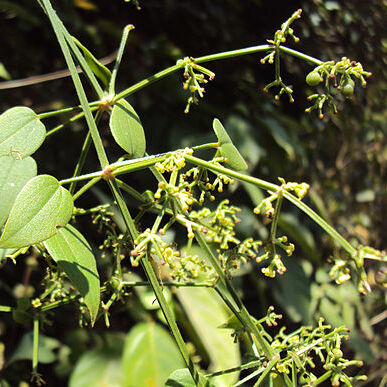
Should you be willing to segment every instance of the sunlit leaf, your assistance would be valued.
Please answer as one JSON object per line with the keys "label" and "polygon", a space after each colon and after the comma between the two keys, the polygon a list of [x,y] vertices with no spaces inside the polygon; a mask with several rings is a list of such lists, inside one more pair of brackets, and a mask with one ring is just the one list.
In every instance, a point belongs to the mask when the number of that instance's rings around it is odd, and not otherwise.
{"label": "sunlit leaf", "polygon": [[226,164],[228,167],[237,171],[242,171],[247,169],[248,167],[245,161],[241,155],[236,147],[231,143],[229,143],[221,145],[220,150],[220,154],[227,159]]}
{"label": "sunlit leaf", "polygon": [[213,129],[217,137],[219,144],[228,144],[228,143],[232,144],[231,138],[230,138],[221,122],[220,123],[219,119],[215,118],[213,121]]}
{"label": "sunlit leaf", "polygon": [[54,235],[57,231],[57,227],[66,225],[70,219],[73,209],[73,201],[71,195],[67,190],[60,186],[58,182],[54,177],[47,175],[40,175],[28,181],[17,196],[13,205],[8,219],[5,225],[3,233],[0,239],[0,248],[19,248],[31,245],[45,240]]}
{"label": "sunlit leaf", "polygon": [[213,121],[213,128],[216,135],[218,139],[220,146],[219,150],[222,157],[225,157],[227,160],[226,164],[228,167],[237,171],[242,171],[247,169],[247,165],[245,161],[241,155],[238,150],[233,144],[231,139],[227,133],[225,129],[219,120],[216,117]]}
{"label": "sunlit leaf", "polygon": [[259,144],[258,140],[256,139],[257,131],[253,126],[253,125],[243,118],[237,115],[231,115],[227,120],[226,125],[228,132],[231,136],[234,144],[240,152],[244,155],[244,159],[248,161],[250,166],[256,166],[261,158],[267,153]]}
{"label": "sunlit leaf", "polygon": [[4,112],[0,117],[0,156],[9,154],[13,154],[20,158],[23,158],[28,156],[36,151],[44,141],[46,133],[45,127],[33,110],[26,107],[14,107]]}
{"label": "sunlit leaf", "polygon": [[130,104],[126,101],[122,99],[114,105],[110,120],[110,127],[113,136],[118,145],[126,151],[131,158],[136,158],[141,157],[144,155],[146,148],[146,143],[144,131],[138,115]]}
{"label": "sunlit leaf", "polygon": [[[85,59],[92,72],[103,82],[105,86],[108,86],[111,77],[111,73],[109,69],[100,63],[94,56],[79,40],[74,37],[71,37],[76,44],[82,51]],[[83,1],[84,5],[92,3]]]}
{"label": "sunlit leaf", "polygon": [[0,158],[0,229],[6,220],[17,195],[27,182],[37,174],[37,167],[35,161],[30,157],[23,159],[19,159],[10,154],[9,156],[4,156]]}
{"label": "sunlit leaf", "polygon": [[125,382],[125,387],[152,386],[163,386],[169,376],[173,371],[184,367],[184,363],[179,351],[173,339],[165,329],[154,323],[140,323],[133,328],[129,333],[125,343],[122,363]]}
{"label": "sunlit leaf", "polygon": [[44,242],[45,246],[52,257],[67,275],[75,287],[83,297],[90,313],[92,325],[94,324],[98,312],[100,301],[100,284],[99,275],[96,266],[96,262],[90,246],[80,232],[70,225],[58,230],[58,233]]}
{"label": "sunlit leaf", "polygon": [[[234,343],[229,330],[218,328],[228,320],[228,315],[223,303],[219,298],[215,290],[208,288],[179,288],[176,293],[187,315],[197,334],[200,338],[211,361],[210,368],[210,372],[237,366],[240,364],[240,358],[239,345]],[[214,378],[214,384],[218,386],[229,386],[238,379],[237,373],[233,373]]]}

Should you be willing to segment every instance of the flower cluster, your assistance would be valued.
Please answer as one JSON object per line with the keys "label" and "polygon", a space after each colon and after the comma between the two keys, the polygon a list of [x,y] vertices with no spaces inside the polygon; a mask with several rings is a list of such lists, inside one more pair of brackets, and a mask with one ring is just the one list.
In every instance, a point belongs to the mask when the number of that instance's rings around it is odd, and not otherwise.
{"label": "flower cluster", "polygon": [[171,278],[181,281],[188,280],[192,280],[198,277],[199,272],[206,272],[210,267],[200,260],[198,256],[185,255],[181,255],[180,251],[176,250],[175,246],[167,244],[159,235],[152,233],[150,229],[147,229],[137,237],[134,243],[134,248],[131,252],[131,263],[134,267],[138,266],[140,261],[145,255],[158,257],[160,264],[167,265],[171,271],[170,274]]}
{"label": "flower cluster", "polygon": [[[346,360],[340,348],[342,339],[348,339],[348,329],[344,327],[340,327],[332,330],[331,326],[323,323],[325,319],[321,318],[317,328],[303,326],[290,334],[285,334],[285,328],[282,328],[271,343],[272,348],[276,350],[285,352],[273,369],[273,373],[280,373],[289,374],[293,370],[297,371],[299,385],[313,385],[318,382],[321,383],[325,380],[330,379],[333,386],[337,386],[342,382],[349,385],[358,380],[366,380],[366,376],[362,375],[354,377],[350,377],[345,374],[344,370],[353,365],[361,367],[363,362],[354,360]],[[315,361],[316,357],[320,360],[326,372],[320,376],[315,375],[311,370],[316,368]]]}
{"label": "flower cluster", "polygon": [[296,194],[299,199],[302,200],[307,193],[310,187],[310,185],[304,182],[301,183],[291,182],[286,183],[284,179],[280,177],[278,178],[282,184],[281,187],[284,190],[289,192],[292,191]]}
{"label": "flower cluster", "polygon": [[281,44],[285,43],[288,36],[292,37],[296,44],[300,39],[294,35],[294,31],[290,26],[295,20],[301,17],[302,10],[300,9],[293,13],[293,14],[286,22],[281,25],[281,29],[275,32],[273,40],[266,40],[272,45],[270,51],[265,57],[261,59],[260,63],[265,65],[266,61],[270,64],[273,64],[275,61],[275,80],[264,87],[264,91],[267,92],[271,87],[279,86],[280,90],[275,97],[276,100],[279,100],[280,96],[284,93],[288,96],[290,103],[294,102],[292,95],[293,91],[291,86],[285,85],[282,80],[280,75],[280,71],[279,54],[280,56],[279,48]]}
{"label": "flower cluster", "polygon": [[167,172],[171,173],[173,171],[177,171],[181,169],[185,166],[185,156],[188,155],[192,155],[194,151],[190,148],[186,148],[184,149],[180,149],[176,151],[169,153],[164,161],[157,163],[156,163],[155,167],[162,173]]}
{"label": "flower cluster", "polygon": [[[205,90],[202,85],[208,83],[208,80],[213,80],[215,76],[215,73],[196,63],[194,58],[190,57],[185,58],[177,61],[177,65],[184,68],[184,74],[185,81],[183,85],[184,90],[189,90],[191,94],[187,101],[187,104],[184,112],[189,114],[190,107],[193,103],[197,105],[198,101],[197,94],[201,98],[203,98]],[[207,75],[208,79],[205,79]]]}
{"label": "flower cluster", "polygon": [[270,260],[270,264],[268,266],[261,269],[262,273],[267,277],[274,278],[276,274],[276,272],[281,275],[285,273],[286,268],[282,260],[281,255],[276,253],[274,247],[279,246],[289,257],[294,253],[295,247],[293,243],[289,243],[287,236],[277,237],[273,242],[270,241],[265,243],[264,252],[263,254],[256,257],[256,262],[259,263],[265,260]]}
{"label": "flower cluster", "polygon": [[357,287],[359,292],[363,294],[371,291],[371,288],[368,282],[367,274],[364,267],[364,259],[375,259],[387,262],[387,257],[385,252],[380,251],[368,246],[361,246],[361,244],[349,259],[337,258],[332,258],[334,262],[329,274],[331,278],[333,278],[337,284],[341,284],[350,279],[352,270],[356,271],[357,281]]}
{"label": "flower cluster", "polygon": [[263,65],[267,61],[271,64],[274,62],[275,50],[277,48],[282,44],[286,42],[287,35],[288,36],[292,37],[295,42],[298,43],[300,39],[294,35],[294,31],[290,26],[295,20],[301,17],[302,10],[298,9],[297,11],[293,13],[291,17],[285,22],[281,25],[281,29],[276,31],[273,40],[267,40],[267,42],[273,45],[274,50],[271,52],[260,61]]}
{"label": "flower cluster", "polygon": [[161,199],[168,200],[172,198],[177,199],[180,203],[184,211],[188,210],[196,200],[193,195],[193,193],[189,185],[185,184],[177,186],[170,184],[166,182],[160,182],[158,185],[158,189],[153,197],[158,200]]}
{"label": "flower cluster", "polygon": [[371,73],[364,70],[361,63],[353,61],[346,57],[343,57],[339,62],[328,61],[321,64],[311,71],[306,77],[306,81],[309,86],[317,86],[325,80],[325,85],[326,93],[310,95],[307,99],[310,101],[314,101],[313,105],[304,110],[308,113],[316,109],[319,113],[319,118],[323,118],[324,116],[322,109],[325,103],[329,106],[336,115],[337,110],[331,94],[331,87],[338,89],[345,98],[353,97],[355,84],[354,80],[358,79],[363,87],[367,84],[365,78],[371,76]]}
{"label": "flower cluster", "polygon": [[[203,203],[207,197],[211,201],[215,200],[215,196],[213,195],[213,191],[223,192],[224,186],[228,184],[232,185],[236,182],[231,178],[225,175],[217,174],[215,180],[211,183],[206,169],[194,167],[181,175],[181,185],[183,181],[190,181],[190,187],[192,188],[197,187],[200,192],[199,200],[198,198],[199,203]],[[214,164],[218,162],[217,158],[216,160],[213,160]]]}
{"label": "flower cluster", "polygon": [[281,190],[284,191],[289,191],[287,192],[293,191],[301,201],[307,193],[310,187],[309,184],[302,182],[304,183],[288,182],[287,184],[283,178],[279,177],[279,179],[282,184],[279,191],[272,194],[268,197],[262,200],[253,210],[256,215],[263,214],[269,219],[273,217],[275,210],[273,206],[273,201],[277,200]]}

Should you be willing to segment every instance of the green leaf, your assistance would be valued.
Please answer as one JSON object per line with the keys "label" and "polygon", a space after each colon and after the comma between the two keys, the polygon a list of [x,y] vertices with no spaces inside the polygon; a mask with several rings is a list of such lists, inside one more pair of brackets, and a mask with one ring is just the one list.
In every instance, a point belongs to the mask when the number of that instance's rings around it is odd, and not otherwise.
{"label": "green leaf", "polygon": [[[151,287],[135,287],[136,293],[137,293],[141,303],[146,310],[156,310],[160,308],[159,304],[153,291]],[[163,290],[163,294],[168,304],[172,303],[172,296],[171,292],[168,288],[164,288]]]}
{"label": "green leaf", "polygon": [[312,324],[313,311],[311,305],[312,300],[311,297],[310,281],[304,269],[298,261],[294,259],[290,259],[284,263],[286,264],[287,270],[285,274],[270,282],[276,300],[284,309],[291,319],[295,322],[302,322],[305,324]]}
{"label": "green leaf", "polygon": [[219,150],[222,157],[225,157],[227,160],[226,165],[232,169],[238,171],[242,171],[247,169],[247,165],[245,161],[241,155],[238,150],[233,144],[231,139],[227,133],[225,129],[219,120],[216,117],[213,121],[213,128],[216,135],[218,139],[220,146]]}
{"label": "green leaf", "polygon": [[19,248],[32,245],[45,240],[57,233],[57,227],[66,225],[71,217],[73,209],[73,201],[71,195],[67,190],[60,186],[58,182],[54,177],[47,175],[40,175],[27,182],[16,198],[5,226],[4,231],[0,239],[0,248]]}
{"label": "green leaf", "polygon": [[218,141],[220,145],[227,144],[232,144],[232,141],[221,122],[220,123],[219,119],[215,118],[213,121],[213,129],[218,139]]}
{"label": "green leaf", "polygon": [[194,381],[188,368],[182,368],[184,369],[179,369],[174,371],[168,378],[165,384],[166,387],[195,387],[196,385]]}
{"label": "green leaf", "polygon": [[111,350],[101,349],[96,349],[87,352],[79,359],[70,378],[69,387],[124,387],[120,358],[119,354]]}
{"label": "green leaf", "polygon": [[[229,330],[218,328],[228,320],[228,314],[223,303],[218,296],[214,289],[206,288],[181,288],[176,291],[177,296],[183,307],[198,336],[201,340],[206,350],[211,361],[210,368],[210,372],[233,367],[240,365],[240,358],[239,345],[234,343]],[[217,386],[231,386],[237,379],[237,373],[233,373],[214,378],[214,384]]]}
{"label": "green leaf", "polygon": [[17,195],[26,183],[32,178],[36,176],[37,168],[35,161],[30,157],[23,159],[19,159],[10,155],[8,156],[4,156],[0,158],[0,195],[1,199],[0,204],[0,229],[8,217],[8,216]]}
{"label": "green leaf", "polygon": [[[46,364],[54,362],[56,360],[56,356],[54,350],[60,346],[60,342],[53,338],[48,337],[40,333],[38,342],[39,346],[38,353],[38,359],[39,363],[44,363]],[[20,360],[33,360],[33,333],[29,332],[24,335],[20,341],[17,347],[9,359],[9,363]]]}
{"label": "green leaf", "polygon": [[94,324],[98,312],[100,301],[100,284],[99,275],[96,266],[96,262],[90,246],[80,232],[70,225],[59,229],[57,234],[44,242],[46,248],[52,257],[67,275],[75,287],[83,297],[90,313],[92,325]]}
{"label": "green leaf", "polygon": [[144,155],[146,148],[146,142],[143,127],[137,114],[133,108],[127,101],[122,99],[114,105],[110,119],[110,127],[113,136],[118,145],[128,153],[131,158],[136,158],[141,157]]}
{"label": "green leaf", "polygon": [[232,137],[234,144],[251,166],[256,166],[259,162],[259,161],[266,153],[265,149],[260,146],[257,138],[257,132],[254,128],[252,124],[245,119],[238,115],[231,115],[227,120],[226,124],[228,132]]}
{"label": "green leaf", "polygon": [[111,73],[109,69],[100,63],[88,49],[77,39],[73,36],[72,37],[73,41],[75,42],[78,47],[82,50],[85,59],[92,72],[103,82],[105,86],[108,86],[110,81],[111,75]]}
{"label": "green leaf", "polygon": [[14,107],[4,112],[0,117],[0,155],[4,155],[13,153],[22,158],[26,157],[35,152],[42,144],[45,138],[46,132],[45,127],[33,110],[26,107]]}
{"label": "green leaf", "polygon": [[247,169],[248,167],[245,161],[241,155],[236,147],[231,143],[227,143],[220,146],[220,152],[221,156],[227,158],[226,165],[229,167],[237,171],[242,171]]}
{"label": "green leaf", "polygon": [[168,377],[173,371],[184,367],[184,363],[177,347],[172,338],[166,330],[154,323],[140,323],[133,328],[129,333],[125,343],[122,364],[126,387],[151,386],[163,386]]}

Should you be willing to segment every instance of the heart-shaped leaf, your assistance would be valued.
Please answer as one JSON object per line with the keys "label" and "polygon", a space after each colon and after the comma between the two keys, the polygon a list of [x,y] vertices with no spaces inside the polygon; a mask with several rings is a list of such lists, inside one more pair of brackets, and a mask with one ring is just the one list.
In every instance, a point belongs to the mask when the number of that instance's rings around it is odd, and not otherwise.
{"label": "heart-shaped leaf", "polygon": [[100,301],[100,284],[99,275],[96,266],[96,262],[90,246],[80,232],[70,225],[63,228],[59,228],[57,234],[45,241],[44,243],[47,250],[53,258],[67,275],[75,287],[83,297],[90,313],[92,325],[94,324],[98,312]]}
{"label": "heart-shaped leaf", "polygon": [[10,154],[15,153],[20,159],[28,156],[36,151],[44,141],[46,133],[45,127],[33,110],[26,107],[13,107],[0,115],[0,155]]}
{"label": "heart-shaped leaf", "polygon": [[144,155],[146,148],[146,143],[144,131],[140,120],[137,114],[131,105],[127,101],[122,99],[114,105],[110,119],[110,127],[113,136],[118,145],[126,151],[131,158],[136,158],[141,157]]}
{"label": "heart-shaped leaf", "polygon": [[0,229],[8,217],[8,216],[17,195],[26,183],[32,178],[36,176],[37,170],[35,161],[30,157],[23,159],[19,159],[10,155],[8,156],[4,156],[0,158]]}
{"label": "heart-shaped leaf", "polygon": [[0,248],[19,248],[32,245],[45,240],[56,234],[58,226],[65,226],[70,219],[73,209],[73,200],[71,194],[67,190],[60,186],[58,182],[54,177],[47,175],[40,175],[27,182],[16,198],[0,239]]}

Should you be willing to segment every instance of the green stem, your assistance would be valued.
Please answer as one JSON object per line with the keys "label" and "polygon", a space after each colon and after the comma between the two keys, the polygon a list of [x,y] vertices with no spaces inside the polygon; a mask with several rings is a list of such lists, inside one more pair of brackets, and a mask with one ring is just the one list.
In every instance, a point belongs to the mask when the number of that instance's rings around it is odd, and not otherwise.
{"label": "green stem", "polygon": [[[225,59],[262,52],[270,50],[273,50],[273,45],[261,45],[218,53],[195,58],[195,63],[202,63]],[[178,63],[153,75],[120,92],[114,99],[115,102],[132,94],[157,81],[182,68]],[[288,54],[317,65],[323,63],[323,62],[317,59],[286,47],[280,46],[278,49]]]}
{"label": "green stem", "polygon": [[[214,285],[212,283],[208,283],[200,282],[196,283],[170,282],[164,282],[159,286],[170,287],[202,287],[213,288]],[[122,286],[132,287],[143,286],[147,286],[147,287],[151,286],[150,282],[146,281],[123,281],[121,282]]]}
{"label": "green stem", "polygon": [[193,146],[192,148],[194,151],[208,149],[212,149],[217,148],[219,147],[219,143],[208,143],[206,144],[199,145],[197,146]]}
{"label": "green stem", "polygon": [[284,46],[280,46],[278,49],[283,52],[290,55],[298,58],[308,62],[312,63],[316,65],[319,65],[325,62],[311,56],[307,55],[303,53]]}
{"label": "green stem", "polygon": [[38,114],[38,118],[41,120],[47,118],[48,118],[62,114],[71,112],[79,110],[83,109],[82,108],[81,106],[73,106],[75,107],[70,107],[57,110]]}
{"label": "green stem", "polygon": [[13,308],[9,306],[0,305],[0,312],[12,312]]}
{"label": "green stem", "polygon": [[279,355],[275,355],[269,362],[262,373],[257,381],[254,385],[254,387],[257,387],[261,385],[268,375],[273,367],[278,363],[280,359]]}
{"label": "green stem", "polygon": [[146,203],[146,201],[142,195],[141,194],[141,193],[124,182],[117,178],[115,179],[121,189],[129,194],[134,198],[142,203]]}
{"label": "green stem", "polygon": [[[149,168],[159,162],[164,160],[166,156],[147,156],[142,158],[129,160],[122,162],[113,163],[108,166],[112,169],[112,175],[115,176],[122,174],[129,173],[143,169]],[[61,185],[68,184],[77,181],[87,180],[103,176],[104,170],[95,172],[83,175],[62,180],[60,182]]]}
{"label": "green stem", "polygon": [[[42,0],[43,5],[44,3],[43,9],[48,15],[53,26],[56,34],[60,33],[60,34],[71,49],[78,62],[90,84],[91,84],[100,99],[103,97],[103,90],[99,84],[94,74],[91,70],[86,61],[84,57],[75,43],[72,37],[65,27],[64,25],[53,9],[50,2],[45,1],[47,0]],[[70,72],[72,71],[68,65]],[[62,51],[64,53],[63,48]]]}
{"label": "green stem", "polygon": [[73,195],[73,199],[74,201],[77,199],[93,186],[101,180],[101,177],[97,177],[92,179],[88,182]]}
{"label": "green stem", "polygon": [[102,168],[106,167],[109,163],[96,125],[94,121],[92,113],[88,103],[88,101],[75,65],[65,39],[62,28],[58,21],[58,19],[49,1],[50,0],[42,0],[59,43],[64,56],[72,78],[80,103],[85,114],[86,121],[92,136],[93,140]]}
{"label": "green stem", "polygon": [[329,370],[317,379],[314,381],[313,381],[311,385],[313,386],[317,386],[322,383],[324,382],[331,377],[332,373],[332,370]]}
{"label": "green stem", "polygon": [[122,58],[123,54],[129,34],[130,31],[134,29],[134,25],[127,25],[124,29],[121,40],[116,60],[109,84],[109,94],[114,95],[115,93],[115,83],[117,74]]}
{"label": "green stem", "polygon": [[260,366],[261,366],[264,360],[264,359],[260,360],[255,360],[248,363],[246,363],[236,367],[226,369],[208,374],[205,375],[206,378],[210,378],[227,374],[235,372],[239,372],[239,371]]}
{"label": "green stem", "polygon": [[74,296],[70,296],[65,299],[55,301],[49,304],[42,306],[40,309],[42,312],[45,311],[51,310],[61,306],[69,303],[81,297],[78,295],[72,295]]}
{"label": "green stem", "polygon": [[35,316],[33,322],[33,349],[32,368],[32,372],[37,375],[38,364],[38,360],[39,340],[39,320],[37,316]]}
{"label": "green stem", "polygon": [[[82,147],[80,156],[76,165],[73,175],[73,177],[75,177],[79,176],[82,169],[86,160],[86,157],[92,142],[90,131],[87,134]],[[75,190],[77,182],[74,181],[70,183],[69,191],[72,195],[73,194]]]}
{"label": "green stem", "polygon": [[117,102],[119,100],[128,96],[153,83],[171,74],[181,68],[180,67],[179,65],[174,65],[155,74],[135,84],[116,95],[113,101],[113,103]]}
{"label": "green stem", "polygon": [[269,239],[273,245],[274,246],[275,246],[275,242],[279,217],[281,206],[283,199],[283,191],[281,187],[278,192],[278,195],[274,212],[274,216],[272,220]]}

